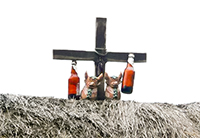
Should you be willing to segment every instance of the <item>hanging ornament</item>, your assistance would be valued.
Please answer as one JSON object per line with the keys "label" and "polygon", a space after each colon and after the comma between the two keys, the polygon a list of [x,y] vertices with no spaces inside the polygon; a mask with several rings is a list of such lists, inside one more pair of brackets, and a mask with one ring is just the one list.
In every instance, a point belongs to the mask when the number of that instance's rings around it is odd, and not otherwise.
{"label": "hanging ornament", "polygon": [[135,73],[133,65],[134,65],[134,56],[135,58],[134,54],[129,54],[128,57],[127,66],[124,71],[123,75],[122,84],[121,92],[125,93],[126,94],[131,94],[133,90],[134,81]]}

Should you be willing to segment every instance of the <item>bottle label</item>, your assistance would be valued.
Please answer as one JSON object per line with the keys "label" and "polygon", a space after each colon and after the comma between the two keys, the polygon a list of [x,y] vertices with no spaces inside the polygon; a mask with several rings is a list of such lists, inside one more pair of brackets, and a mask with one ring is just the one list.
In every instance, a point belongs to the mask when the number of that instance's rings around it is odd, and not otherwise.
{"label": "bottle label", "polygon": [[126,94],[131,93],[132,93],[134,81],[135,71],[131,70],[129,70],[125,69],[122,82],[122,86],[121,91],[124,93],[128,93]]}

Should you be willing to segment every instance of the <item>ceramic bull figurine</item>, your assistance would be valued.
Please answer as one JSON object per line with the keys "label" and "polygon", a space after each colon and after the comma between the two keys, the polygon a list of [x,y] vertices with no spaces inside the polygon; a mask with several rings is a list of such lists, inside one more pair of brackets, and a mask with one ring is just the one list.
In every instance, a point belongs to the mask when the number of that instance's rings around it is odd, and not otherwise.
{"label": "ceramic bull figurine", "polygon": [[119,73],[121,74],[117,77],[118,76],[113,76],[109,77],[107,73],[105,73],[105,76],[107,87],[106,86],[105,97],[108,99],[115,99],[120,100],[121,96],[120,89],[119,91],[118,85],[119,85],[121,81],[122,73]]}
{"label": "ceramic bull figurine", "polygon": [[88,76],[87,72],[85,72],[85,85],[82,91],[81,92],[81,99],[88,99],[95,100],[97,97],[97,86],[100,85],[102,78],[103,80],[103,76],[102,72],[98,77],[93,76],[91,77]]}

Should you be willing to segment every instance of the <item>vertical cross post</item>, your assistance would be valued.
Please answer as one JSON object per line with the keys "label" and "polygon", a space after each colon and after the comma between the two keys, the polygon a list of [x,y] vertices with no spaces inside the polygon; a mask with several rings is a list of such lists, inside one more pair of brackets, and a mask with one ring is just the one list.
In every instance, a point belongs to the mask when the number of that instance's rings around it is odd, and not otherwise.
{"label": "vertical cross post", "polygon": [[[105,57],[106,55],[106,44],[105,46],[106,40],[106,18],[96,18],[96,46],[95,50],[97,54],[98,55],[96,60],[95,61],[95,75],[98,76],[102,73],[103,73],[103,77],[105,73],[105,66],[106,62],[107,62]],[[103,79],[101,83],[98,87],[98,92],[97,94],[98,100],[104,100],[105,98],[104,85],[104,76],[103,78]]]}

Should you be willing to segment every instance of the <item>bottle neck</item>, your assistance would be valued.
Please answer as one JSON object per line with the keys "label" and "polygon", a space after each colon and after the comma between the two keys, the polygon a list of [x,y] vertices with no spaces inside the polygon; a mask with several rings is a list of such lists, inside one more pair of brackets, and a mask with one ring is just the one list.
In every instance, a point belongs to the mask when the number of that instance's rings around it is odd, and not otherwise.
{"label": "bottle neck", "polygon": [[133,68],[134,62],[134,58],[130,57],[128,59],[128,65],[126,66],[132,66]]}
{"label": "bottle neck", "polygon": [[71,74],[77,74],[77,70],[75,65],[72,65]]}
{"label": "bottle neck", "polygon": [[127,63],[127,67],[131,67],[134,68],[132,67],[134,66],[129,63]]}

